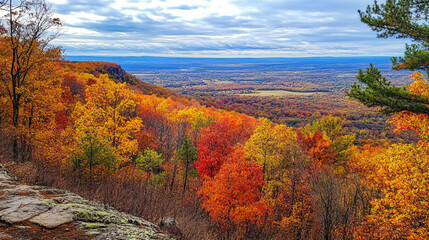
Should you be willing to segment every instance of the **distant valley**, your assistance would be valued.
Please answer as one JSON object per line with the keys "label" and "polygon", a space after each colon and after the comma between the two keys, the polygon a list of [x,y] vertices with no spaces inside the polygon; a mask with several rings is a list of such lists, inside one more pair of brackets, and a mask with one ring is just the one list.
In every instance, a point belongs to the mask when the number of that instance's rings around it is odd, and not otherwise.
{"label": "distant valley", "polygon": [[372,62],[394,85],[403,85],[411,82],[409,77],[410,72],[404,71],[392,71],[390,57],[335,57],[295,58],[175,58],[153,57],[83,57],[71,56],[65,58],[71,61],[89,61],[98,60],[117,63],[130,73],[142,80],[156,85],[174,89],[185,94],[205,93],[238,94],[246,94],[245,90],[283,90],[295,92],[337,92],[347,90],[355,80],[359,69],[366,69]]}

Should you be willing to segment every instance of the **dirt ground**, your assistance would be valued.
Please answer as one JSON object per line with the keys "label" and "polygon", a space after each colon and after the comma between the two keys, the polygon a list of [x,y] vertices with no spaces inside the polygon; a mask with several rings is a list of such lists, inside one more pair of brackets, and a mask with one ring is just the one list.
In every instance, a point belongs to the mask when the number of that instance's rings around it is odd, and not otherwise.
{"label": "dirt ground", "polygon": [[67,239],[86,240],[90,240],[95,238],[87,235],[83,231],[77,230],[74,224],[65,224],[57,227],[53,229],[49,229],[39,226],[28,221],[13,225],[10,225],[4,222],[0,221],[0,239],[3,240],[53,240]]}

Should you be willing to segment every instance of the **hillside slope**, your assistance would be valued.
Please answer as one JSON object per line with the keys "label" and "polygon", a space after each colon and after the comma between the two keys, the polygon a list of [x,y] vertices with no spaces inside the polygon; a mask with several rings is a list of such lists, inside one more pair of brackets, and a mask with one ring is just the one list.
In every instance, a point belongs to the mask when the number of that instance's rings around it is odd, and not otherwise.
{"label": "hillside slope", "polygon": [[70,68],[79,72],[83,72],[87,73],[92,74],[97,77],[102,74],[108,74],[109,78],[117,82],[125,82],[131,85],[134,90],[137,90],[141,93],[147,95],[154,95],[165,98],[170,97],[174,100],[182,96],[173,90],[161,87],[156,86],[152,84],[142,81],[138,79],[133,75],[127,72],[119,65],[115,63],[99,61],[83,62],[75,62],[65,61],[60,63],[63,67]]}

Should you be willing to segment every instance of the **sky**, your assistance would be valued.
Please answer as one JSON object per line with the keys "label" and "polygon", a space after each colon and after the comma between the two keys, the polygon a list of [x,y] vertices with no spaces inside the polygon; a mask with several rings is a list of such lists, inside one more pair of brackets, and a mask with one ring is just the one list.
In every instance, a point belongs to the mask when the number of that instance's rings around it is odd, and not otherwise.
{"label": "sky", "polygon": [[354,56],[399,56],[403,54],[405,41],[396,39],[378,39],[368,26],[360,22],[357,10],[366,8],[373,0],[90,0],[47,0],[54,8],[55,16],[63,21],[62,35],[52,43],[61,46],[66,50],[66,56],[154,56],[177,57],[310,57],[331,56],[335,57]]}

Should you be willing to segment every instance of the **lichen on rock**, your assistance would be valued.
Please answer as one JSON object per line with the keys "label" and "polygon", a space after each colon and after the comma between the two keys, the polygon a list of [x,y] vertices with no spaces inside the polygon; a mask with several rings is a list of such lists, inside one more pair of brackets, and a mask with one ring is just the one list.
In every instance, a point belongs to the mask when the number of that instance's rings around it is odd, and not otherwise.
{"label": "lichen on rock", "polygon": [[86,200],[76,194],[63,190],[40,186],[30,186],[16,183],[16,178],[0,165],[0,220],[9,224],[17,224],[24,225],[28,222],[35,224],[47,229],[53,229],[64,224],[71,224],[84,231],[89,235],[96,239],[171,239],[173,238],[161,232],[158,226],[143,219],[117,210],[101,203]]}

